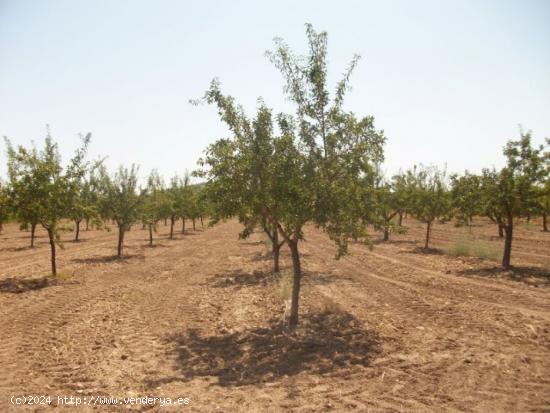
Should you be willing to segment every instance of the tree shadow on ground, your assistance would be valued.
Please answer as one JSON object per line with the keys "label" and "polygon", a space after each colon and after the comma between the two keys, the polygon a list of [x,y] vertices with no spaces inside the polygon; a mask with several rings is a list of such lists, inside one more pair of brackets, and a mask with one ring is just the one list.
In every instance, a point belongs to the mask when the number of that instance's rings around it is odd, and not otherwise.
{"label": "tree shadow on ground", "polygon": [[144,245],[145,248],[155,249],[156,248],[167,248],[171,247],[171,246],[163,244],[157,243],[152,244],[154,245],[150,245],[148,241],[147,244]]}
{"label": "tree shadow on ground", "polygon": [[342,275],[326,274],[324,273],[307,271],[303,273],[303,281],[304,285],[307,284],[320,285],[324,285],[332,283],[338,280],[352,280],[352,278],[347,276]]}
{"label": "tree shadow on ground", "polygon": [[246,272],[242,270],[234,270],[215,275],[207,281],[208,285],[214,288],[242,287],[262,285],[266,286],[273,277],[273,273],[257,271],[250,272]]}
{"label": "tree shadow on ground", "polygon": [[392,245],[413,245],[417,243],[417,241],[409,240],[395,240],[390,238],[389,240],[385,241],[381,238],[376,239],[371,242],[375,245],[385,245],[383,244]]}
{"label": "tree shadow on ground", "polygon": [[[34,249],[29,246],[31,245],[25,245],[27,246],[15,247],[10,247],[2,248],[1,247],[0,252],[17,252],[29,250],[33,250]],[[33,248],[36,249],[36,246]]]}
{"label": "tree shadow on ground", "polygon": [[83,258],[73,258],[71,262],[86,264],[111,263],[109,262],[127,262],[131,260],[138,259],[145,259],[145,256],[142,254],[130,254],[120,257],[116,255],[104,256],[91,257]]}
{"label": "tree shadow on ground", "polygon": [[177,346],[179,367],[183,376],[147,382],[148,388],[153,388],[164,382],[173,381],[189,381],[197,377],[205,377],[214,376],[218,378],[218,386],[236,386],[265,383],[304,372],[312,374],[327,374],[357,366],[368,366],[373,358],[382,353],[381,339],[376,332],[363,329],[361,322],[348,313],[315,313],[301,316],[299,329],[294,334],[289,334],[285,325],[280,321],[272,321],[269,328],[252,328],[238,333],[212,336],[201,336],[197,330],[191,330],[168,337],[168,341]]}
{"label": "tree shadow on ground", "polygon": [[525,283],[531,285],[546,286],[550,286],[550,269],[540,267],[522,266],[513,266],[507,271],[499,266],[494,266],[490,267],[465,269],[457,272],[458,275],[467,276],[497,277]]}
{"label": "tree shadow on ground", "polygon": [[77,240],[75,240],[74,238],[68,241],[65,241],[65,242],[77,244],[86,243],[87,243],[92,240],[88,238],[80,238]]}
{"label": "tree shadow on ground", "polygon": [[27,292],[27,291],[38,290],[49,286],[58,285],[58,280],[54,278],[47,276],[48,277],[35,278],[31,279],[27,278],[14,277],[5,279],[0,281],[0,293],[13,293],[17,294]]}
{"label": "tree shadow on ground", "polygon": [[241,240],[240,242],[245,245],[259,245],[266,244],[266,241],[261,240],[259,241],[255,241],[245,240],[247,241]]}
{"label": "tree shadow on ground", "polygon": [[436,248],[431,248],[418,247],[408,250],[406,250],[398,251],[399,254],[410,254],[429,255],[444,255],[444,251],[442,249]]}
{"label": "tree shadow on ground", "polygon": [[271,252],[265,253],[257,252],[251,259],[252,262],[264,261],[273,260],[273,255]]}
{"label": "tree shadow on ground", "polygon": [[[239,269],[214,275],[204,284],[214,288],[222,288],[237,287],[239,288],[257,286],[259,285],[266,286],[270,283],[276,281],[282,274],[275,274],[270,271],[257,271],[249,272]],[[306,271],[302,273],[302,280],[303,284],[324,285],[334,282],[338,279],[343,280],[350,280],[351,278],[343,276]],[[286,269],[282,269],[284,272]]]}

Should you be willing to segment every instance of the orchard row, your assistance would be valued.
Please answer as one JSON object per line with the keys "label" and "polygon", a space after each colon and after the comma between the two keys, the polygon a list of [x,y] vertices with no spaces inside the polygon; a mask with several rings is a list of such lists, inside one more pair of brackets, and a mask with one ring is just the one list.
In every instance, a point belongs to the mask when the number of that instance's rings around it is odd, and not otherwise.
{"label": "orchard row", "polygon": [[308,53],[304,56],[297,55],[281,40],[276,40],[275,49],[266,54],[283,76],[285,95],[296,107],[295,114],[275,113],[261,99],[256,114],[250,118],[234,98],[223,93],[219,82],[214,80],[202,99],[193,102],[216,105],[222,121],[228,126],[231,135],[209,145],[194,175],[202,180],[201,186],[190,186],[189,177],[174,178],[167,187],[159,175],[153,171],[145,188],[139,187],[136,167],[122,168],[110,175],[101,163],[85,162],[85,154],[91,136],[83,137],[83,145],[66,167],[62,168],[56,146],[48,135],[43,150],[15,148],[8,142],[9,181],[2,191],[0,206],[3,220],[11,214],[24,225],[41,225],[48,231],[52,253],[52,271],[55,275],[55,248],[60,220],[68,218],[77,223],[77,234],[80,221],[92,221],[99,225],[107,219],[115,220],[119,229],[118,254],[122,255],[124,235],[130,226],[140,221],[149,228],[151,244],[155,225],[165,217],[173,222],[179,218],[197,219],[205,214],[212,222],[235,217],[243,224],[243,239],[259,227],[271,240],[275,272],[279,272],[279,253],[284,244],[290,249],[294,274],[289,327],[296,328],[302,275],[299,247],[306,225],[311,224],[323,229],[338,247],[337,257],[346,254],[349,240],[360,240],[371,243],[365,227],[372,225],[383,232],[386,241],[392,232],[403,232],[402,217],[406,212],[426,225],[425,249],[429,247],[431,229],[434,222],[456,218],[460,224],[470,226],[474,216],[488,216],[505,240],[502,262],[504,268],[510,268],[514,226],[518,219],[537,215],[543,217],[543,230],[547,231],[547,218],[550,213],[550,154],[545,146],[534,147],[530,133],[521,131],[519,140],[510,140],[504,147],[506,165],[501,169],[483,169],[480,174],[447,175],[445,170],[435,167],[417,166],[389,178],[381,173],[386,138],[382,130],[376,128],[372,116],[360,117],[344,108],[344,99],[349,88],[350,77],[359,59],[355,56],[332,92],[327,87],[327,34],[307,25]]}

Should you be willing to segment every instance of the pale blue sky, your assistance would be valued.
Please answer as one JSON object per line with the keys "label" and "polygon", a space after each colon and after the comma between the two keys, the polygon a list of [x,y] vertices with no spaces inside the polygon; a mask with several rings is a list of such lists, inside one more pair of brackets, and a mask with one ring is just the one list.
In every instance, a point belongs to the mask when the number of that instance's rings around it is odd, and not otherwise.
{"label": "pale blue sky", "polygon": [[[311,22],[316,29],[329,31],[330,76],[335,81],[355,52],[363,57],[352,79],[353,89],[345,106],[360,115],[374,114],[377,127],[384,129],[387,137],[385,168],[390,174],[418,162],[448,164],[448,171],[477,170],[484,166],[503,165],[501,149],[507,139],[518,137],[518,123],[533,131],[537,143],[550,134],[550,0],[440,1],[181,1],[57,0],[0,0],[0,135],[7,135],[15,144],[41,142],[48,122],[65,158],[76,148],[78,133],[92,132],[91,156],[109,155],[108,167],[138,162],[143,176],[156,166],[166,177],[196,168],[196,161],[208,143],[227,135],[213,106],[192,107],[187,100],[201,96],[214,76],[220,78],[224,91],[235,96],[251,114],[260,95],[277,111],[291,109],[283,97],[281,76],[263,55],[275,36],[283,37],[296,50],[305,51],[304,22]],[[0,153],[0,176],[5,174],[5,150]]]}

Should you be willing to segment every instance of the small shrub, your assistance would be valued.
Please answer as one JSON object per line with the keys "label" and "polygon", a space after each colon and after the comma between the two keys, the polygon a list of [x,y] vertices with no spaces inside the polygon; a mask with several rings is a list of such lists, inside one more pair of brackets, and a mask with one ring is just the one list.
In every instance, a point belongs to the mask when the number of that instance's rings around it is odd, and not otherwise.
{"label": "small shrub", "polygon": [[468,239],[464,237],[461,237],[453,241],[451,245],[445,248],[445,253],[449,255],[458,256],[470,256],[470,243]]}
{"label": "small shrub", "polygon": [[477,257],[481,259],[497,260],[499,256],[499,252],[497,248],[489,243],[474,238],[472,237],[462,236],[454,240],[444,251],[446,254],[456,256],[470,256]]}
{"label": "small shrub", "polygon": [[293,275],[291,269],[283,269],[280,273],[275,275],[274,278],[273,286],[275,293],[281,300],[285,301],[291,299],[293,284]]}
{"label": "small shrub", "polygon": [[479,241],[475,241],[472,245],[473,255],[479,258],[483,259],[494,260],[498,260],[499,256],[499,252],[497,248],[489,243]]}

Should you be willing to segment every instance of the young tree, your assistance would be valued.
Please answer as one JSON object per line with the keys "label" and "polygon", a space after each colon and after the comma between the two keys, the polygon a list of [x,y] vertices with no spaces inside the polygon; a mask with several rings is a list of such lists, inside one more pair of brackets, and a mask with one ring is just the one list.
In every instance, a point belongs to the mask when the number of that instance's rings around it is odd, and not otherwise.
{"label": "young tree", "polygon": [[[289,326],[292,331],[297,325],[302,273],[298,243],[304,238],[304,225],[311,223],[323,228],[338,247],[338,257],[346,253],[348,240],[365,235],[362,207],[365,193],[364,177],[375,173],[375,165],[382,162],[384,135],[374,128],[374,120],[371,116],[359,119],[352,113],[344,111],[342,107],[350,76],[357,62],[356,56],[336,88],[336,93],[331,100],[327,86],[327,33],[316,33],[311,25],[306,25],[306,31],[309,43],[309,56],[296,57],[282,40],[276,40],[276,50],[267,54],[286,80],[285,90],[290,98],[297,106],[296,120],[287,115],[280,114],[276,117],[281,136],[267,140],[272,142],[273,157],[270,164],[275,172],[270,174],[270,199],[261,201],[265,218],[275,227],[290,249],[294,273]],[[227,197],[229,206],[238,204],[241,199],[247,199],[257,193],[255,183],[263,182],[257,175],[254,182],[243,178],[242,165],[247,163],[247,153],[253,153],[253,134],[246,128],[231,129],[234,139],[218,141],[216,151],[221,155],[221,162],[210,166],[209,184],[218,195]],[[220,182],[216,182],[216,172],[237,178],[234,183],[225,188]],[[225,120],[244,116],[241,110],[233,111],[220,111]],[[235,123],[246,126],[249,122]],[[240,154],[241,148],[245,148],[244,154]]]}
{"label": "young tree", "polygon": [[[370,206],[370,209],[376,211],[376,217],[371,219],[374,223],[375,228],[383,231],[384,236],[383,240],[388,242],[390,231],[404,232],[401,224],[401,215],[404,209],[404,194],[400,191],[401,187],[385,182],[381,174],[376,180],[374,187],[374,204]],[[399,222],[396,225],[393,221],[396,216],[400,216]]]}
{"label": "young tree", "polygon": [[181,234],[185,234],[186,219],[190,216],[189,212],[191,207],[191,203],[192,189],[190,183],[190,176],[187,170],[182,179],[180,184],[181,186],[178,195],[177,213],[182,221]]}
{"label": "young tree", "polygon": [[410,206],[412,203],[414,188],[415,188],[414,177],[411,173],[406,173],[401,171],[392,177],[392,187],[395,194],[397,204],[399,209],[398,216],[398,226],[403,229],[402,221],[405,214],[410,211]]}
{"label": "young tree", "polygon": [[508,160],[506,166],[499,171],[495,170],[484,169],[482,173],[482,184],[483,208],[486,215],[497,222],[499,227],[503,228],[505,237],[502,265],[505,270],[510,269],[514,224],[514,220],[524,215],[526,211],[532,209],[536,202],[537,194],[535,183],[540,181],[545,173],[542,162],[543,145],[535,149],[531,142],[531,133],[520,131],[520,139],[516,141],[509,141],[504,148],[504,154]]}
{"label": "young tree", "polygon": [[9,190],[7,186],[0,179],[0,235],[3,230],[3,225],[8,219],[10,215],[10,210],[11,210]]}
{"label": "young tree", "polygon": [[[536,210],[542,217],[543,232],[548,232],[548,216],[550,216],[550,151],[548,150],[541,153],[541,162],[542,166],[541,179],[537,186],[537,195]],[[547,147],[550,148],[550,139],[547,137],[546,142]]]}
{"label": "young tree", "polygon": [[[32,180],[29,175],[28,179],[22,179],[11,182],[10,193],[10,200],[14,217],[20,224],[20,229],[30,229],[30,247],[34,248],[36,228],[40,221],[40,205],[37,196],[39,192],[39,187],[40,182]],[[8,153],[10,150],[11,144],[6,140],[8,147]],[[9,163],[9,154],[8,161]]]}
{"label": "young tree", "polygon": [[201,160],[200,164],[209,168],[207,172],[198,173],[199,176],[208,177],[208,182],[201,188],[194,186],[188,215],[202,218],[204,210],[208,204],[213,222],[233,216],[237,217],[245,227],[238,237],[247,239],[257,226],[266,233],[272,244],[273,268],[274,273],[279,272],[279,263],[280,249],[284,242],[279,240],[279,235],[275,217],[270,215],[269,211],[275,208],[274,184],[278,175],[272,113],[261,101],[255,119],[249,120],[241,107],[236,105],[234,98],[222,94],[215,80],[205,95],[206,102],[217,104],[222,121],[226,122],[234,136],[233,140],[221,139],[207,149],[205,159]]}
{"label": "young tree", "polygon": [[87,176],[76,178],[74,184],[74,196],[72,204],[68,207],[67,217],[71,219],[75,224],[75,236],[74,241],[79,242],[80,229],[82,221],[86,221],[86,229],[88,229],[90,220],[98,228],[101,224],[98,208],[99,208],[97,196],[97,184],[95,180],[94,170],[99,167],[100,163],[96,163],[88,172]]}
{"label": "young tree", "polygon": [[545,182],[541,186],[537,188],[537,212],[541,215],[542,219],[542,227],[544,232],[548,232],[548,217],[550,214],[550,178],[546,178]]}
{"label": "young tree", "polygon": [[451,192],[452,206],[454,211],[454,215],[458,218],[460,224],[468,226],[469,231],[471,233],[473,217],[482,213],[481,180],[479,176],[471,174],[467,170],[463,176],[455,174],[451,176]]}
{"label": "young tree", "polygon": [[444,222],[450,218],[451,208],[451,200],[449,190],[448,192],[445,176],[445,171],[440,170],[436,167],[420,167],[408,172],[411,177],[414,184],[411,195],[411,211],[415,218],[426,224],[426,234],[424,248],[428,250],[432,225],[437,220]]}
{"label": "young tree", "polygon": [[62,166],[57,144],[53,140],[48,130],[43,150],[39,151],[35,148],[29,150],[21,146],[14,148],[7,138],[8,154],[8,171],[16,205],[21,205],[22,200],[29,195],[27,185],[33,188],[32,203],[33,212],[40,223],[47,230],[51,252],[51,268],[53,276],[57,274],[56,261],[56,245],[63,247],[61,243],[58,226],[61,219],[66,217],[70,208],[75,202],[79,180],[86,174],[87,166],[84,160],[91,135],[87,134],[83,139],[82,145],[66,167]]}
{"label": "young tree", "polygon": [[159,221],[165,216],[166,200],[166,195],[164,185],[162,179],[156,170],[153,170],[149,176],[146,190],[143,197],[143,201],[141,206],[140,213],[142,223],[146,226],[149,232],[149,245],[153,247],[153,233],[156,232],[156,228]]}
{"label": "young tree", "polygon": [[194,185],[190,187],[190,194],[188,202],[188,216],[192,221],[193,231],[196,231],[196,221],[200,220],[201,224],[201,228],[204,230],[203,219],[205,212],[206,198],[202,186]]}
{"label": "young tree", "polygon": [[130,230],[132,225],[139,220],[140,207],[144,197],[143,191],[139,191],[138,184],[138,168],[135,164],[128,168],[120,166],[117,172],[111,178],[104,168],[100,168],[101,177],[100,196],[103,213],[116,223],[118,230],[117,255],[120,259],[123,255],[123,249],[125,233]]}

